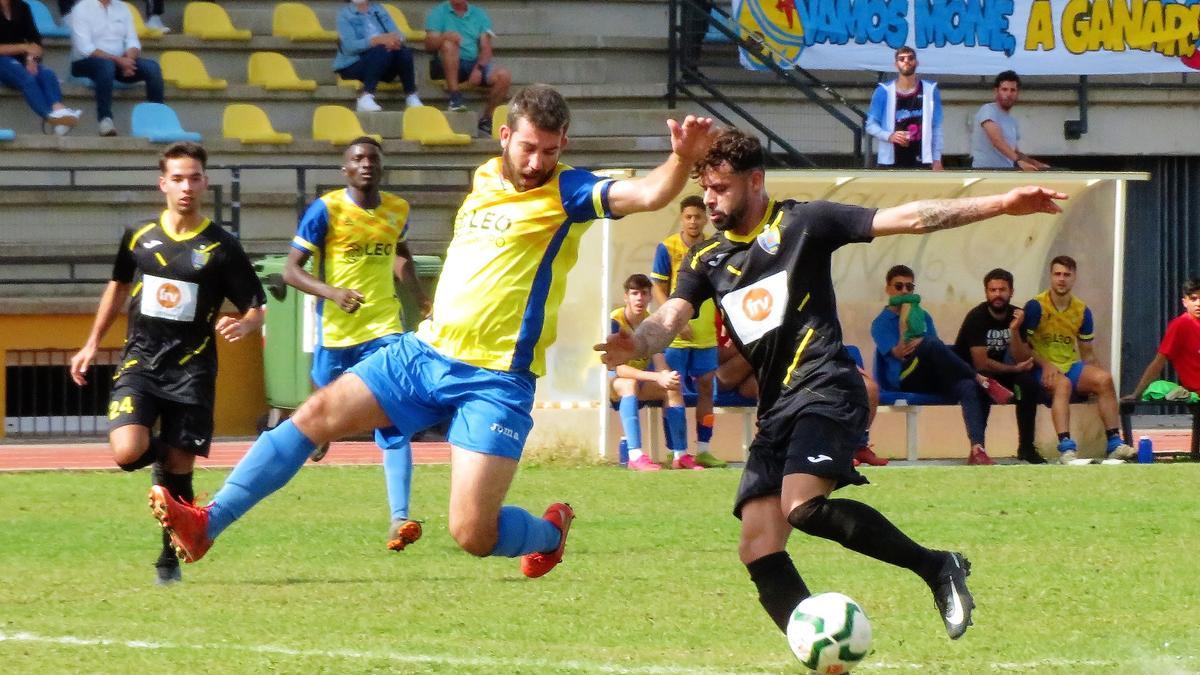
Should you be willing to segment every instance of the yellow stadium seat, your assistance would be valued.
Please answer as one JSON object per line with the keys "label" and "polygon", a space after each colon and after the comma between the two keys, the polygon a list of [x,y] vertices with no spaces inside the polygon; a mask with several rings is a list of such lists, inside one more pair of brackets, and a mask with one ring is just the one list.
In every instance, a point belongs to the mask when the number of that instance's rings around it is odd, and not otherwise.
{"label": "yellow stadium seat", "polygon": [[500,128],[507,123],[507,119],[509,108],[508,104],[497,105],[492,114],[492,138],[500,139]]}
{"label": "yellow stadium seat", "polygon": [[322,27],[316,14],[308,5],[297,2],[281,2],[275,5],[272,24],[272,35],[289,39],[295,42],[336,42],[338,38],[337,32],[333,30],[327,30]]}
{"label": "yellow stadium seat", "polygon": [[251,54],[247,67],[249,84],[261,86],[267,90],[276,91],[314,91],[317,87],[316,80],[304,80],[300,79],[289,59],[284,55],[274,52],[255,52]]}
{"label": "yellow stadium seat", "polygon": [[133,21],[136,33],[139,39],[157,40],[162,38],[164,34],[163,30],[149,28],[145,24],[139,9],[133,4],[127,1],[123,3],[129,8]]}
{"label": "yellow stadium seat", "polygon": [[210,77],[200,58],[191,52],[169,50],[162,53],[160,57],[160,64],[164,81],[172,84],[180,89],[199,90],[224,90],[227,86],[227,80]]}
{"label": "yellow stadium seat", "polygon": [[284,132],[275,132],[265,112],[260,108],[251,104],[230,104],[225,108],[223,120],[223,136],[228,139],[235,139],[244,144],[262,143],[267,144],[290,144],[293,140],[292,134]]}
{"label": "yellow stadium seat", "polygon": [[184,34],[206,40],[249,41],[251,37],[251,30],[234,28],[230,18],[224,9],[219,5],[213,2],[192,1],[187,3],[184,10],[183,29]]}
{"label": "yellow stadium seat", "polygon": [[358,137],[367,136],[382,143],[383,137],[378,134],[368,134],[364,131],[358,118],[349,108],[333,105],[318,106],[314,111],[312,122],[314,140],[322,140],[338,146],[347,144]]}
{"label": "yellow stadium seat", "polygon": [[413,30],[402,10],[390,3],[382,3],[384,7],[405,37],[407,41],[424,41],[426,36],[426,31],[422,30]]}
{"label": "yellow stadium seat", "polygon": [[[345,79],[338,75],[337,80],[337,87],[357,91],[362,90],[362,81],[353,79]],[[394,82],[381,82],[377,84],[377,91],[402,91],[403,87],[402,83],[398,81]]]}
{"label": "yellow stadium seat", "polygon": [[454,132],[444,114],[436,108],[429,106],[416,106],[405,109],[402,122],[402,139],[419,142],[423,145],[466,145],[471,143],[471,135]]}

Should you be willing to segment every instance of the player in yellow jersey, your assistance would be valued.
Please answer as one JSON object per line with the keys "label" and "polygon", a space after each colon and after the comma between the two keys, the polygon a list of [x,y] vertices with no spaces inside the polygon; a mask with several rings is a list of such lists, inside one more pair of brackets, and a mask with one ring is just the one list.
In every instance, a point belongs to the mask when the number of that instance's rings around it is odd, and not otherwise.
{"label": "player in yellow jersey", "polygon": [[1069,465],[1088,464],[1091,460],[1078,458],[1076,442],[1071,438],[1069,421],[1071,397],[1075,393],[1097,396],[1099,414],[1106,430],[1107,442],[1105,463],[1120,463],[1136,457],[1136,451],[1122,441],[1119,428],[1119,406],[1111,373],[1098,365],[1092,345],[1094,332],[1092,311],[1072,293],[1076,278],[1077,262],[1068,255],[1054,257],[1050,265],[1050,288],[1026,303],[1020,332],[1024,340],[1013,340],[1014,358],[1023,360],[1032,356],[1036,364],[1032,374],[1040,380],[1051,401],[1052,420],[1059,440],[1060,463]]}
{"label": "player in yellow jersey", "polygon": [[565,292],[566,275],[575,262],[580,239],[592,220],[661,209],[684,187],[690,166],[706,152],[714,135],[712,119],[688,117],[681,123],[669,119],[671,154],[662,164],[639,179],[613,180],[558,162],[567,142],[569,109],[559,93],[546,85],[530,85],[514,95],[500,137],[502,156],[487,161],[475,172],[472,189],[459,210],[430,319],[423,323],[416,335],[406,334],[312,395],[289,420],[261,436],[207,507],[200,509],[171,499],[158,499],[154,510],[187,561],[198,560],[227,526],[293,476],[316,445],[365,430],[394,426],[407,436],[447,420],[452,459],[448,530],[462,549],[476,556],[522,557],[522,572],[529,577],[540,577],[559,563],[574,513],[566,503],[552,503],[541,519],[518,507],[503,505],[531,426],[535,379],[545,371],[544,351],[555,339],[557,312]]}
{"label": "player in yellow jersey", "polygon": [[[712,302],[705,302],[700,307],[697,315],[665,351],[664,355],[670,368],[680,373],[681,378],[693,380],[696,394],[696,412],[697,448],[695,456],[687,454],[686,407],[668,407],[663,411],[669,425],[673,424],[685,432],[678,438],[668,440],[674,455],[672,469],[702,469],[708,467],[724,467],[726,463],[711,454],[709,446],[713,431],[714,384],[718,361],[715,308]],[[651,276],[654,281],[654,298],[659,307],[666,302],[675,285],[680,265],[690,248],[706,239],[704,226],[707,216],[703,200],[697,195],[689,195],[680,202],[680,231],[668,237],[657,246]]]}
{"label": "player in yellow jersey", "polygon": [[[401,307],[394,280],[398,278],[427,315],[430,304],[416,276],[413,261],[406,243],[410,206],[404,198],[379,190],[384,174],[381,144],[369,137],[361,137],[352,141],[343,154],[342,170],[347,186],[323,195],[309,206],[300,222],[282,274],[286,283],[319,299],[317,305],[319,324],[311,375],[317,387],[325,386],[369,355],[396,341],[405,328],[400,319]],[[381,449],[391,518],[387,548],[400,551],[421,536],[420,523],[409,519],[412,461],[409,439],[393,428],[375,430],[376,440]],[[328,446],[323,444],[314,451],[312,459],[319,462]],[[314,275],[304,270],[307,260],[315,256]]]}
{"label": "player in yellow jersey", "polygon": [[[662,402],[667,430],[668,447],[675,448],[681,436],[686,448],[686,428],[682,420],[674,419],[665,412],[674,409],[683,410],[684,402],[680,388],[680,374],[670,369],[662,353],[616,365],[610,371],[610,396],[619,413],[628,454],[628,469],[636,471],[657,471],[662,468],[642,451],[639,411],[641,401],[658,401]],[[625,333],[631,335],[644,318],[649,316],[648,308],[652,284],[645,274],[632,274],[624,282],[624,304],[611,312],[610,329],[612,333]]]}

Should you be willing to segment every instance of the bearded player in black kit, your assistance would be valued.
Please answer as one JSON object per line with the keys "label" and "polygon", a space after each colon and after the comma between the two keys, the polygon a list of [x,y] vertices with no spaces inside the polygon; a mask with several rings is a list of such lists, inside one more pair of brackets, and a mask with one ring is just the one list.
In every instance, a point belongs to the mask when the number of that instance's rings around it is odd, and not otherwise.
{"label": "bearded player in black kit", "polygon": [[852,459],[867,425],[868,403],[862,379],[843,345],[831,274],[831,255],[842,245],[894,234],[923,234],[956,227],[1004,214],[1058,213],[1065,194],[1037,187],[1025,187],[988,197],[919,201],[879,210],[826,202],[775,201],[765,191],[764,153],[758,140],[734,128],[723,132],[694,170],[717,235],[695,246],[683,261],[674,295],[631,335],[613,335],[596,348],[610,365],[662,350],[694,314],[702,301],[715,297],[737,347],[753,366],[759,383],[758,434],[752,443],[733,511],[742,521],[739,554],[759,592],[760,603],[782,631],[793,610],[810,593],[784,547],[793,529],[837,542],[847,548],[917,573],[929,586],[949,637],[959,639],[970,624],[974,602],[965,582],[971,566],[961,553],[928,549],[914,542],[879,512],[859,501],[828,498],[838,488],[868,482],[854,469]]}
{"label": "bearded player in black kit", "polygon": [[[122,360],[113,381],[109,405],[109,442],[117,465],[127,472],[153,465],[153,481],[189,501],[193,500],[192,473],[196,456],[207,457],[212,436],[217,360],[214,330],[231,343],[260,330],[266,296],[238,239],[200,213],[207,186],[206,151],[196,143],[175,143],[164,150],[160,158],[159,188],[165,194],[166,208],[157,219],[126,227],[117,251],[111,278],[102,296],[88,340],[71,361],[71,378],[82,387],[100,341],[119,315],[122,305],[129,299],[128,329]],[[158,584],[169,584],[181,580],[177,556],[164,532],[162,551],[156,563]],[[238,316],[217,316],[226,298],[238,308]],[[158,435],[152,433],[157,421]]]}

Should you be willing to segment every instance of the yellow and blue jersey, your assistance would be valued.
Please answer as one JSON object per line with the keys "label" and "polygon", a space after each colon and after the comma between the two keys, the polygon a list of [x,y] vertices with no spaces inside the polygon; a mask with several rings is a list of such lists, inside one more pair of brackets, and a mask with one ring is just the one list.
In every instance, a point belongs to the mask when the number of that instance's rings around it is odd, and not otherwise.
{"label": "yellow and blue jersey", "polygon": [[365,343],[385,335],[404,331],[400,318],[401,306],[395,290],[394,271],[396,244],[405,240],[410,207],[406,200],[389,193],[381,193],[381,204],[373,209],[365,209],[354,203],[346,188],[326,193],[311,204],[300,221],[291,246],[314,256],[314,275],[331,286],[358,290],[365,298],[357,312],[348,313],[320,298],[316,306],[320,318],[317,344],[326,348],[343,348]]}
{"label": "yellow and blue jersey", "polygon": [[[650,277],[654,280],[668,283],[668,296],[675,291],[679,267],[690,249],[684,242],[680,233],[674,233],[657,246]],[[715,305],[711,300],[707,300],[700,305],[696,317],[689,322],[693,339],[687,340],[677,336],[670,345],[671,348],[686,348],[699,349],[716,347],[717,343],[715,323]]]}
{"label": "yellow and blue jersey", "polygon": [[1026,302],[1021,330],[1035,352],[1052,363],[1065,374],[1080,358],[1077,348],[1077,342],[1091,342],[1094,338],[1093,318],[1091,311],[1082,300],[1072,296],[1067,308],[1060,312],[1052,302],[1049,289]]}
{"label": "yellow and blue jersey", "polygon": [[502,158],[496,157],[479,167],[474,174],[472,190],[456,215],[454,231],[435,296],[432,315],[420,328],[418,335],[445,356],[483,368],[505,371],[528,371],[539,377],[545,373],[545,349],[556,339],[558,310],[564,295],[567,274],[577,260],[580,239],[595,218],[611,217],[607,194],[614,180],[559,164],[548,181],[539,187],[521,192],[502,176]]}
{"label": "yellow and blue jersey", "polygon": [[[625,315],[625,307],[621,306],[613,310],[610,315],[611,320],[610,333],[621,333],[632,336],[634,332],[634,328],[630,325]],[[628,360],[624,365],[643,370],[647,368],[650,362],[650,357]],[[642,313],[641,319],[644,320],[649,317],[650,313],[646,311]]]}

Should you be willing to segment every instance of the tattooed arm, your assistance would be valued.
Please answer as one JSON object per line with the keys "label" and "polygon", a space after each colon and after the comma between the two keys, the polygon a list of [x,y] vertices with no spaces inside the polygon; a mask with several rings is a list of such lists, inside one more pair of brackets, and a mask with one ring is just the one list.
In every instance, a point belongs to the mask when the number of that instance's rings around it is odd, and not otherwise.
{"label": "tattooed arm", "polygon": [[609,336],[606,342],[595,345],[594,350],[601,352],[601,359],[611,368],[637,358],[643,358],[662,352],[695,315],[692,303],[680,298],[671,298],[649,317],[640,324],[632,336],[622,333],[615,333]]}
{"label": "tattooed arm", "polygon": [[936,200],[921,200],[877,211],[872,224],[872,235],[876,237],[898,234],[925,234],[958,227],[1001,215],[1027,215],[1037,213],[1055,214],[1063,211],[1056,201],[1069,198],[1066,194],[1036,186],[1027,186],[1011,190],[1007,193],[982,197]]}

